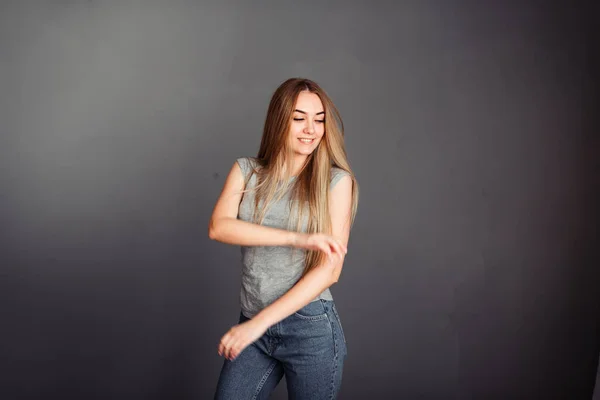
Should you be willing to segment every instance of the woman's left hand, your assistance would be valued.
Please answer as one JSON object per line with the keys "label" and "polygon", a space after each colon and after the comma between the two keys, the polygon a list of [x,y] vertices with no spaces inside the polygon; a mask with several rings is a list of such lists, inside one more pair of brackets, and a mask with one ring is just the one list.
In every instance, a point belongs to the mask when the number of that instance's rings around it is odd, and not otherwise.
{"label": "woman's left hand", "polygon": [[234,326],[222,337],[218,347],[218,354],[221,355],[230,360],[235,359],[245,348],[263,335],[267,329],[263,324],[251,319],[240,324]]}

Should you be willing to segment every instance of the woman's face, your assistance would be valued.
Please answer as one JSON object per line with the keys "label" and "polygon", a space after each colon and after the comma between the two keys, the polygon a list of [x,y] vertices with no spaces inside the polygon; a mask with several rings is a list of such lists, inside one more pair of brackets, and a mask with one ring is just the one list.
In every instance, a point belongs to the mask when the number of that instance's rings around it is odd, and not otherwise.
{"label": "woman's face", "polygon": [[305,91],[299,93],[293,114],[289,132],[293,150],[296,155],[308,156],[314,151],[322,139],[325,129],[325,114],[323,105],[318,95]]}

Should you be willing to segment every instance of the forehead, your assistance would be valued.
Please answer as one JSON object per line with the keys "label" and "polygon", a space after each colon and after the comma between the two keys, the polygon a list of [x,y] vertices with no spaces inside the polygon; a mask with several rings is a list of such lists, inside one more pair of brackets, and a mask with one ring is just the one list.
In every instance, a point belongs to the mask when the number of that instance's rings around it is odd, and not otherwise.
{"label": "forehead", "polygon": [[324,111],[322,102],[318,95],[314,93],[304,91],[300,92],[296,101],[295,108],[309,113],[316,113]]}

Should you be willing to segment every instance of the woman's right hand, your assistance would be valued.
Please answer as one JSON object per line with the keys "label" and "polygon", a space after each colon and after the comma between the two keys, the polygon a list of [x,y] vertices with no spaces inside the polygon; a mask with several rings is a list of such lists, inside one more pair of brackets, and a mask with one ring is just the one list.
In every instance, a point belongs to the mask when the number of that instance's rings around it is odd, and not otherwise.
{"label": "woman's right hand", "polygon": [[333,259],[333,255],[337,255],[341,257],[347,253],[347,248],[340,240],[329,235],[318,233],[308,234],[299,234],[295,247],[297,247],[309,250],[323,251],[330,259]]}

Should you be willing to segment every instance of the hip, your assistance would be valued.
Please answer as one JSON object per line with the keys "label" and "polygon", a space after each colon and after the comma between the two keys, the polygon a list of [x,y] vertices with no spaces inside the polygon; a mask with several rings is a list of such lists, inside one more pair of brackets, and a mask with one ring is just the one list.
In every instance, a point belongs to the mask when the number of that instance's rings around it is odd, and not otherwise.
{"label": "hip", "polygon": [[[264,335],[264,339],[281,344],[280,348],[291,349],[296,352],[302,353],[328,350],[336,357],[347,355],[347,342],[338,311],[333,300],[318,299],[309,303],[292,314],[268,328]],[[240,312],[240,324],[250,319]]]}

